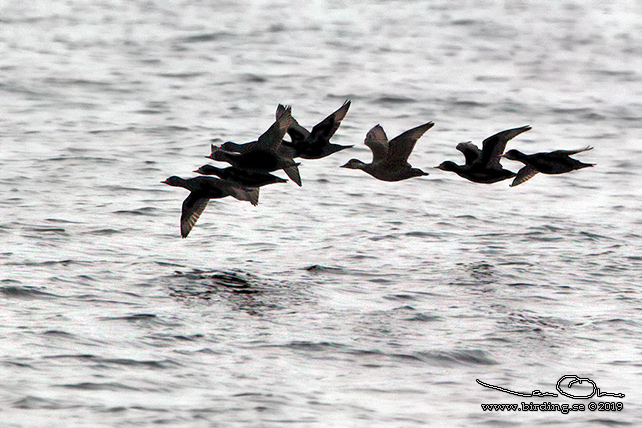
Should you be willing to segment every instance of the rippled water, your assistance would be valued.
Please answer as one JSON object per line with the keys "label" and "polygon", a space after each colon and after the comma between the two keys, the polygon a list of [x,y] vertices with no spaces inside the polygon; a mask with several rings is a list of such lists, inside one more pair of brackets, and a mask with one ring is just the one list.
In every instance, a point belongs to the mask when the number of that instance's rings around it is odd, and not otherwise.
{"label": "rippled water", "polygon": [[[567,0],[547,5],[529,1],[339,2],[255,1],[250,8],[234,2],[13,2],[0,5],[0,96],[0,203],[1,405],[3,426],[369,426],[547,426],[634,425],[641,418],[640,389],[642,236],[641,144],[642,78],[642,8],[636,1],[588,2]],[[259,207],[229,199],[212,201],[187,240],[180,239],[178,221],[185,190],[159,184],[169,175],[191,176],[209,151],[210,139],[250,141],[270,126],[277,103],[290,103],[300,124],[311,127],[349,98],[353,104],[334,141],[356,147],[318,161],[301,161],[302,188],[289,183],[263,187]],[[463,160],[454,147],[459,141],[480,141],[497,131],[528,124],[534,128],[508,144],[526,152],[595,146],[577,157],[598,166],[561,176],[538,176],[518,187],[474,184],[432,167],[446,159]],[[380,182],[360,171],[337,168],[353,156],[369,162],[370,151],[362,144],[366,131],[379,122],[391,137],[431,119],[437,124],[419,142],[409,161],[431,175],[397,183]],[[523,398],[481,387],[475,379],[517,391],[554,391],[557,380],[568,373],[593,379],[603,391],[621,393],[622,412],[483,412],[480,403],[552,402],[574,404],[588,400]],[[504,161],[514,171],[521,164]]]}

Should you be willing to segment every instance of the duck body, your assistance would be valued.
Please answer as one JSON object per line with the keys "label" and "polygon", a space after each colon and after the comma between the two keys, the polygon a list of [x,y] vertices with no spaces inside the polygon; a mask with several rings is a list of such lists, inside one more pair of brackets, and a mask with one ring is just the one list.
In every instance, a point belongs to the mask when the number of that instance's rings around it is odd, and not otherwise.
{"label": "duck body", "polygon": [[475,168],[468,165],[458,165],[451,161],[444,161],[436,168],[446,171],[454,172],[461,177],[476,183],[486,184],[490,184],[505,180],[516,176],[515,172],[502,168]]}
{"label": "duck body", "polygon": [[341,167],[352,169],[360,169],[372,176],[382,181],[393,182],[400,181],[411,178],[421,176],[430,175],[418,168],[413,168],[409,163],[399,166],[392,166],[384,164],[372,163],[368,164],[356,159],[351,159],[350,161]]}
{"label": "duck body", "polygon": [[301,181],[297,163],[291,158],[281,156],[274,151],[261,149],[250,150],[243,153],[228,152],[221,149],[213,148],[213,153],[207,157],[214,160],[226,162],[238,169],[244,170],[251,174],[266,174],[281,169],[298,185],[301,186]]}
{"label": "duck body", "polygon": [[205,175],[215,175],[224,180],[230,181],[249,187],[258,187],[270,184],[277,183],[288,182],[285,179],[268,173],[260,172],[252,172],[248,170],[240,169],[232,166],[225,168],[220,168],[210,165],[203,165],[194,172]]}
{"label": "duck body", "polygon": [[230,152],[220,149],[214,149],[213,153],[206,157],[218,161],[226,162],[236,168],[245,170],[249,172],[268,173],[288,166],[297,165],[294,161],[288,163],[288,160],[281,157],[276,153],[272,151],[259,149],[247,151],[241,153],[237,152]]}
{"label": "duck body", "polygon": [[322,145],[317,145],[305,143],[300,143],[284,141],[282,144],[284,148],[291,149],[292,156],[311,160],[323,158],[342,150],[352,147],[351,145],[341,145],[330,143]]}
{"label": "duck body", "polygon": [[[233,153],[244,154],[258,149],[258,141],[254,141],[240,144],[229,141],[224,143],[219,146],[212,146],[215,148],[219,148],[227,152]],[[276,150],[276,154],[283,157],[296,157],[296,151],[292,148],[285,145],[283,140]]]}

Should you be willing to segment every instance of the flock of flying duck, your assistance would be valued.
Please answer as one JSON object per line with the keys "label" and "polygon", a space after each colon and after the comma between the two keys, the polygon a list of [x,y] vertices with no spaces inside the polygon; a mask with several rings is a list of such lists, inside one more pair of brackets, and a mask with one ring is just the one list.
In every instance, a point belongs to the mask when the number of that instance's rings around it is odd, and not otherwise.
{"label": "flock of flying duck", "polygon": [[[269,184],[288,181],[270,173],[282,169],[292,181],[301,186],[299,164],[294,158],[319,159],[351,147],[331,143],[330,139],[338,129],[350,106],[350,101],[346,101],[340,108],[316,125],[309,131],[298,123],[291,115],[291,107],[279,105],[276,112],[276,122],[255,141],[243,144],[227,142],[218,146],[212,143],[209,159],[230,164],[225,169],[205,164],[195,171],[203,175],[188,179],[172,176],[162,182],[166,184],[185,188],[191,192],[182,204],[181,227],[181,237],[186,238],[210,200],[229,196],[258,205],[259,187]],[[468,180],[478,183],[493,183],[512,178],[511,188],[525,182],[538,173],[549,174],[560,174],[594,165],[581,162],[569,156],[593,148],[589,147],[577,150],[559,150],[528,155],[513,149],[504,153],[507,142],[518,135],[531,129],[530,125],[502,131],[485,139],[481,148],[470,142],[459,143],[456,147],[465,156],[465,162],[462,166],[446,160],[435,168],[451,171]],[[408,159],[417,141],[435,123],[429,122],[408,130],[389,141],[381,125],[374,126],[367,134],[364,143],[371,149],[373,156],[371,164],[357,159],[351,159],[341,167],[362,170],[379,180],[394,182],[428,174],[420,169],[414,168],[408,163]],[[516,173],[503,168],[500,162],[501,157],[521,162],[525,165]],[[288,134],[290,141],[283,139]]]}

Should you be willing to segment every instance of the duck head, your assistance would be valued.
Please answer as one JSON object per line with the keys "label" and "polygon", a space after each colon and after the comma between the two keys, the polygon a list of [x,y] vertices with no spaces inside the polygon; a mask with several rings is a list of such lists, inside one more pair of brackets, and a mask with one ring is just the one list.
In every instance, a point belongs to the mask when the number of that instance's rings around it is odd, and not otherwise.
{"label": "duck head", "polygon": [[230,141],[226,141],[228,142],[225,142],[219,146],[218,147],[223,150],[228,151],[233,151],[231,152],[237,151],[240,145],[236,143]]}
{"label": "duck head", "polygon": [[171,176],[165,180],[160,182],[171,186],[182,187],[183,181],[185,180],[177,176]]}
{"label": "duck head", "polygon": [[450,161],[444,161],[439,165],[434,168],[436,168],[445,171],[455,171],[458,167],[454,162]]}
{"label": "duck head", "polygon": [[524,156],[524,154],[517,150],[513,149],[512,149],[507,152],[500,157],[502,157],[511,160],[517,160],[515,161],[522,159]]}
{"label": "duck head", "polygon": [[212,153],[209,155],[204,157],[218,161],[226,161],[228,152],[222,149],[215,146],[212,146]]}
{"label": "duck head", "polygon": [[341,166],[342,168],[357,169],[362,169],[367,165],[363,162],[357,159],[350,159],[347,163]]}
{"label": "duck head", "polygon": [[220,168],[210,165],[203,165],[193,172],[198,173],[204,175],[217,175],[221,170]]}

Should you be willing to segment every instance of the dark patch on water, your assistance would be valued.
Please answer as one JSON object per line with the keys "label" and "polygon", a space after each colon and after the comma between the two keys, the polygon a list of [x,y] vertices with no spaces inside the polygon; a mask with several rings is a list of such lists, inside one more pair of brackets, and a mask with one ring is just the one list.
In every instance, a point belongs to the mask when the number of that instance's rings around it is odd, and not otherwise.
{"label": "dark patch on water", "polygon": [[345,273],[344,269],[336,267],[327,266],[319,265],[312,265],[304,268],[307,272],[314,273],[314,274],[321,273],[331,273],[340,274]]}
{"label": "dark patch on water", "polygon": [[123,316],[103,317],[99,318],[99,320],[104,321],[122,321],[132,323],[137,323],[153,325],[157,325],[174,327],[180,325],[179,323],[167,321],[166,319],[158,317],[157,315],[151,314],[144,313],[140,314],[135,314]]}
{"label": "dark patch on water", "polygon": [[421,231],[410,231],[412,232],[407,232],[402,235],[409,237],[426,238],[431,238],[436,239],[441,237],[441,235],[436,233]]}
{"label": "dark patch on water", "polygon": [[298,350],[309,352],[325,352],[331,350],[339,350],[347,348],[344,344],[333,342],[329,342],[323,341],[319,342],[309,341],[293,341],[283,344],[272,344],[258,345],[266,348],[282,348]]}
{"label": "dark patch on water", "polygon": [[80,264],[80,262],[74,260],[68,259],[63,260],[51,260],[39,262],[35,262],[29,261],[30,262],[12,263],[7,263],[10,264],[16,265],[33,266],[56,266],[58,265],[67,266],[75,264]]}
{"label": "dark patch on water", "polygon": [[450,367],[460,365],[470,365],[475,366],[480,365],[484,366],[489,365],[495,365],[499,363],[487,356],[485,352],[481,350],[464,350],[462,351],[458,351],[430,353],[422,352],[416,354],[416,357],[422,361],[436,364],[437,366]]}
{"label": "dark patch on water", "polygon": [[185,37],[180,41],[190,43],[200,43],[213,41],[222,39],[223,38],[227,38],[232,35],[227,32],[213,32],[209,33],[196,34]]}
{"label": "dark patch on water", "polygon": [[242,76],[242,80],[249,83],[264,83],[268,81],[267,77],[251,73],[247,73]]}
{"label": "dark patch on water", "polygon": [[396,360],[400,360],[413,361],[417,363],[424,363],[433,366],[443,367],[470,366],[485,366],[499,364],[491,358],[482,350],[465,350],[445,352],[417,352],[405,354],[403,353],[389,353],[378,350],[357,350],[355,351],[349,351],[349,353],[371,359],[372,357]]}
{"label": "dark patch on water", "polygon": [[63,235],[68,236],[65,229],[64,228],[52,227],[32,227],[34,228],[30,228],[26,229],[29,230],[33,232],[44,233],[49,233],[59,235]]}
{"label": "dark patch on water", "polygon": [[29,395],[23,398],[18,400],[13,403],[13,407],[19,409],[51,409],[51,410],[68,408],[81,407],[76,405],[72,406],[65,402],[61,402],[54,400],[47,399]]}
{"label": "dark patch on water", "polygon": [[230,271],[226,272],[222,271],[205,271],[197,269],[190,272],[175,271],[174,278],[183,278],[190,281],[197,281],[203,285],[208,285],[215,288],[220,287],[226,288],[232,291],[237,291],[253,289],[255,290],[265,284],[257,277],[249,273]]}
{"label": "dark patch on water", "polygon": [[385,104],[405,104],[412,103],[417,101],[416,99],[407,97],[399,96],[394,96],[390,95],[388,96],[383,96],[376,99],[374,101],[378,103]]}
{"label": "dark patch on water", "polygon": [[389,295],[382,297],[387,300],[400,301],[407,301],[416,300],[417,296],[409,294],[396,294],[392,295]]}
{"label": "dark patch on water", "polygon": [[302,298],[297,294],[292,294],[290,290],[282,284],[265,280],[247,272],[239,271],[206,271],[197,269],[188,272],[176,271],[172,276],[165,279],[169,284],[170,296],[189,302],[204,302],[211,303],[224,302],[229,303],[251,315],[261,315],[264,311],[289,307],[292,301]]}
{"label": "dark patch on water", "polygon": [[511,331],[518,332],[535,332],[540,333],[544,331],[557,330],[562,331],[574,326],[580,325],[583,323],[573,323],[561,318],[535,315],[531,315],[523,313],[509,313],[506,318],[499,322],[511,325]]}
{"label": "dark patch on water", "polygon": [[130,210],[119,210],[114,212],[114,214],[121,215],[125,215],[146,216],[150,216],[154,215],[158,208],[154,207],[141,207],[141,208]]}
{"label": "dark patch on water", "polygon": [[149,369],[166,369],[179,366],[179,364],[171,360],[137,360],[125,358],[97,358],[92,360],[103,365],[109,365],[129,367]]}
{"label": "dark patch on water", "polygon": [[123,233],[123,231],[109,228],[104,228],[106,229],[97,229],[82,233],[88,235],[105,236],[109,236],[121,233]]}
{"label": "dark patch on water", "polygon": [[44,221],[55,223],[72,224],[79,224],[80,222],[64,219],[52,218],[48,218]]}
{"label": "dark patch on water", "polygon": [[206,73],[200,72],[186,72],[182,73],[157,73],[156,75],[160,77],[162,77],[174,79],[180,79],[185,80],[190,79],[196,77],[200,77],[206,75]]}
{"label": "dark patch on water", "polygon": [[439,321],[442,319],[438,316],[425,314],[423,313],[417,313],[417,314],[411,317],[406,319],[407,321],[420,322],[430,322]]}
{"label": "dark patch on water", "polygon": [[0,288],[0,293],[5,297],[9,298],[32,299],[48,299],[60,297],[52,293],[41,291],[41,289],[35,287],[23,286],[4,286]]}
{"label": "dark patch on water", "polygon": [[138,388],[129,386],[118,382],[107,382],[103,383],[91,382],[83,382],[79,383],[54,385],[61,388],[75,389],[89,391],[113,391],[117,392],[128,391],[142,391],[143,389]]}
{"label": "dark patch on water", "polygon": [[198,303],[205,304],[227,304],[250,315],[264,315],[267,311],[286,310],[290,313],[296,312],[299,305],[305,304],[306,308],[314,303],[306,291],[307,285],[267,279],[241,270],[226,271],[193,269],[195,270],[185,272],[177,270],[173,275],[163,278],[162,282],[166,283],[169,290],[169,295],[190,304]]}
{"label": "dark patch on water", "polygon": [[74,335],[70,333],[64,331],[58,330],[48,330],[44,332],[41,334],[48,336],[58,337],[69,338],[74,337]]}

